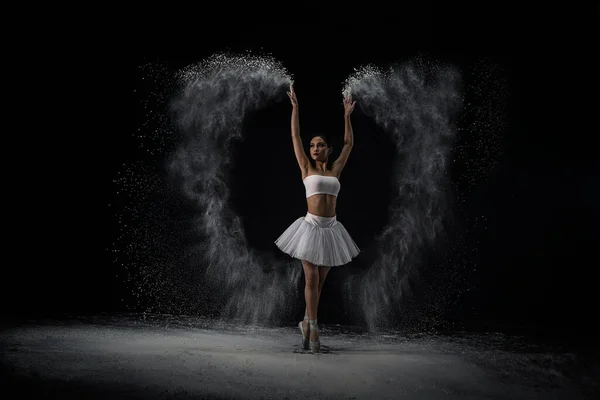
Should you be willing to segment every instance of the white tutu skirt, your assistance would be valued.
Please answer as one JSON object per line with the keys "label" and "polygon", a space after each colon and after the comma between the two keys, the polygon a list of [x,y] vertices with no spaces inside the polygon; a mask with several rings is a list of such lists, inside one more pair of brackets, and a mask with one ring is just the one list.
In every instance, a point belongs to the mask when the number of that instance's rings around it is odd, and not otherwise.
{"label": "white tutu skirt", "polygon": [[294,258],[308,261],[318,266],[340,266],[348,263],[359,254],[360,250],[343,225],[335,217],[321,217],[307,212],[307,215],[299,218],[288,227],[274,243],[284,252]]}

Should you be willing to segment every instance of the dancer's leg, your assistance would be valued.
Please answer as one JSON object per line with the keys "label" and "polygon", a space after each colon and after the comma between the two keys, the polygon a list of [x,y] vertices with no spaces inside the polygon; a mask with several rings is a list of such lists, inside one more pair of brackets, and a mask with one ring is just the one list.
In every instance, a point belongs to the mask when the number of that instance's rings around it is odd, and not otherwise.
{"label": "dancer's leg", "polygon": [[320,295],[326,278],[328,273],[331,268],[332,267],[326,266],[320,266],[318,267],[319,275],[318,298],[318,302],[320,299]]}
{"label": "dancer's leg", "polygon": [[[319,280],[318,284],[317,305],[317,311],[323,286],[324,283],[327,275],[331,267],[325,266],[318,266]],[[308,316],[308,308],[306,308],[305,311],[305,320],[307,320]]]}
{"label": "dancer's leg", "polygon": [[[307,261],[303,260],[302,263],[305,275],[305,296],[306,306],[305,315],[307,315],[310,320],[317,320],[317,312],[319,289],[319,270],[315,265]],[[303,323],[305,327],[305,331],[307,331],[309,327],[308,320],[304,319]]]}

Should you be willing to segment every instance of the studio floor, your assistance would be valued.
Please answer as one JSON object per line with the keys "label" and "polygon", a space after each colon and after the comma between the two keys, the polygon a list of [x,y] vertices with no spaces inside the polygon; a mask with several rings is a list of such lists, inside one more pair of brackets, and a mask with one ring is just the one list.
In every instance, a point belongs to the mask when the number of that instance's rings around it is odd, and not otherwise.
{"label": "studio floor", "polygon": [[392,332],[368,333],[349,327],[322,324],[320,355],[302,350],[300,330],[295,326],[285,327],[243,326],[197,317],[131,314],[104,315],[32,320],[4,324],[0,336],[1,398],[60,398],[231,399],[545,399],[591,399],[599,395],[600,368],[598,352],[590,350],[580,351],[535,342],[528,338],[491,332],[483,333],[454,332],[450,334],[406,335]]}

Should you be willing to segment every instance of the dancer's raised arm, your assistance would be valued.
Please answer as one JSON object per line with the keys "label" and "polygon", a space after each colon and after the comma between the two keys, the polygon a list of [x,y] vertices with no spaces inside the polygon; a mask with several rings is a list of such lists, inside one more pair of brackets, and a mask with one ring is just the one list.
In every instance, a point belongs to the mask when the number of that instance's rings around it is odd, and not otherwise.
{"label": "dancer's raised arm", "polygon": [[290,98],[292,106],[291,125],[291,133],[293,144],[295,154],[299,165],[302,172],[307,172],[310,164],[302,145],[300,134],[298,106],[297,98],[292,85],[290,85],[290,91],[287,93]]}
{"label": "dancer's raised arm", "polygon": [[354,143],[354,138],[350,115],[354,109],[355,104],[356,102],[352,100],[351,96],[344,99],[344,116],[345,126],[344,141],[344,145],[340,154],[337,160],[333,163],[332,168],[338,175],[344,167],[348,159]]}

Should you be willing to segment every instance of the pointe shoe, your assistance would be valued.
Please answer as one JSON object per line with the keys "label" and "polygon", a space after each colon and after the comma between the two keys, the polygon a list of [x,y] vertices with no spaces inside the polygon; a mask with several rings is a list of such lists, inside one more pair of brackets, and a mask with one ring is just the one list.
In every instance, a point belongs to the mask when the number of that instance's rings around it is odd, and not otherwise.
{"label": "pointe shoe", "polygon": [[[315,341],[309,340],[310,348],[313,353],[319,353],[320,351],[320,338]],[[317,320],[309,320],[309,323],[310,331],[315,331],[318,333],[319,331],[317,323]]]}
{"label": "pointe shoe", "polygon": [[[303,321],[301,321],[298,326],[299,326],[300,329],[302,334],[302,347],[304,350],[308,350],[309,348],[309,334],[310,330],[308,328],[305,334],[305,332],[303,324]],[[305,318],[306,321],[309,318]]]}

